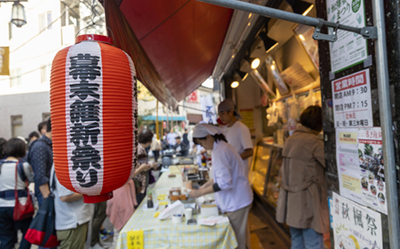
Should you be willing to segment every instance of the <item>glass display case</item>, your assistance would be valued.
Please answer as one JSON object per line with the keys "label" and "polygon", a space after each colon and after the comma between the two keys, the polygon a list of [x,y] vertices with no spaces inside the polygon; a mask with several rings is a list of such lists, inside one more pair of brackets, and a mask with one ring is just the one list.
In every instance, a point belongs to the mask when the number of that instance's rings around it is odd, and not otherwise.
{"label": "glass display case", "polygon": [[258,196],[267,204],[274,214],[277,203],[279,195],[280,183],[280,169],[282,162],[282,150],[284,146],[268,142],[265,138],[265,140],[259,141],[256,146],[251,169],[249,173],[249,179],[253,189]]}
{"label": "glass display case", "polygon": [[267,145],[263,143],[259,143],[256,148],[256,152],[253,161],[251,171],[250,170],[249,175],[250,183],[251,183],[254,190],[258,195],[263,195],[264,192],[265,182],[266,177],[271,154],[271,146]]}

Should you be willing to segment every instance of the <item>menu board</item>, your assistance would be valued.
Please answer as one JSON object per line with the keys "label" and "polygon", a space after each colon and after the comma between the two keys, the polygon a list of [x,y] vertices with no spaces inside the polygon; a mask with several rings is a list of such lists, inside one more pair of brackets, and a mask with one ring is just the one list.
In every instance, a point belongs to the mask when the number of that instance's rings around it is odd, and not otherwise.
{"label": "menu board", "polygon": [[[367,57],[367,41],[360,35],[355,33],[342,30],[337,30],[337,42],[330,42],[330,49],[331,69],[334,73],[364,61]],[[327,9],[328,21],[335,23],[337,22],[341,24],[356,27],[365,27],[365,7],[364,0],[327,0]],[[333,28],[328,29],[329,34],[333,34]]]}
{"label": "menu board", "polygon": [[334,119],[335,127],[373,127],[371,93],[369,68],[362,71],[346,76],[336,80],[332,81]]}
{"label": "menu board", "polygon": [[382,237],[382,223],[380,214],[368,208],[359,205],[333,192],[333,196],[330,208],[330,213],[332,217],[331,227],[333,228],[334,242],[334,249],[346,249],[350,248],[359,249],[364,249],[368,248],[381,249],[383,248]]}

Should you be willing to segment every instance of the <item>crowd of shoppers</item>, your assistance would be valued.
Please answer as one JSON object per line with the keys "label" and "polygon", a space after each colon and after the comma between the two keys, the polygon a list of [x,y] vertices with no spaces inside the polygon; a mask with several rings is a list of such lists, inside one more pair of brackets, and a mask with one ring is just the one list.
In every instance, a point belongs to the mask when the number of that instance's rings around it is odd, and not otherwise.
{"label": "crowd of shoppers", "polygon": [[[35,184],[34,192],[39,208],[52,189],[55,199],[55,204],[57,237],[60,242],[59,248],[74,248],[78,249],[90,246],[98,249],[100,231],[104,230],[102,224],[107,215],[114,228],[114,243],[119,233],[146,195],[147,188],[152,181],[151,171],[158,168],[157,160],[164,149],[173,149],[178,155],[187,156],[193,147],[197,147],[197,153],[211,152],[212,178],[198,189],[190,191],[189,196],[195,198],[211,193],[215,193],[216,202],[220,210],[227,215],[235,233],[238,243],[238,248],[250,248],[249,238],[248,216],[253,200],[253,196],[248,177],[248,160],[254,153],[249,129],[240,120],[240,116],[232,100],[224,100],[218,107],[218,114],[223,125],[219,127],[208,124],[197,124],[191,132],[186,129],[182,137],[172,129],[160,143],[151,130],[144,128],[138,134],[137,164],[133,165],[129,181],[122,187],[114,191],[114,198],[106,202],[91,204],[84,203],[82,194],[72,192],[61,185],[54,170],[52,147],[51,119],[38,125],[38,132],[31,132],[28,139],[14,138],[7,140],[0,138],[0,225],[0,249],[14,248],[18,240],[17,231],[21,232],[23,236],[19,243],[19,248],[31,248],[30,243],[23,238],[32,220],[32,217],[17,221],[12,218],[15,204],[14,188],[17,190],[19,203],[24,204],[30,194],[26,189],[25,179]],[[283,150],[283,161],[280,173],[281,178],[276,217],[277,221],[289,225],[292,238],[292,249],[305,248],[323,249],[323,235],[329,228],[324,152],[323,142],[317,137],[322,129],[322,119],[321,108],[317,106],[310,106],[301,114],[299,127],[286,141]],[[146,148],[151,150],[155,158],[155,162],[149,162]],[[93,232],[88,240],[89,230]],[[166,148],[160,146],[165,141]]]}

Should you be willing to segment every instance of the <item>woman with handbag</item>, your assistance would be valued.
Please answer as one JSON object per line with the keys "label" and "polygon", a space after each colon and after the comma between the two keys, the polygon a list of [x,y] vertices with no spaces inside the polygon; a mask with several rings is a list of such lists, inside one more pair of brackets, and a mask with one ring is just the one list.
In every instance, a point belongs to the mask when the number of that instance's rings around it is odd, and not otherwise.
{"label": "woman with handbag", "polygon": [[1,226],[0,233],[0,249],[13,249],[18,240],[17,233],[20,229],[23,235],[19,248],[21,249],[30,248],[31,244],[23,238],[32,220],[32,217],[34,213],[33,203],[28,188],[28,181],[32,182],[34,178],[31,166],[26,162],[20,161],[26,155],[26,143],[18,138],[12,138],[5,144],[4,149],[5,158],[0,161],[0,222]]}

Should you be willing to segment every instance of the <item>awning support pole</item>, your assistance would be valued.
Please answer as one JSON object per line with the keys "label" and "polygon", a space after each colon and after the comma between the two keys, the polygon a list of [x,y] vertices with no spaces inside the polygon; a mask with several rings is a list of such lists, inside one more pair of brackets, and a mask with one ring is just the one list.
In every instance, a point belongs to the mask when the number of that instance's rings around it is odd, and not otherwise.
{"label": "awning support pole", "polygon": [[156,131],[156,137],[159,141],[160,138],[159,131],[159,125],[158,112],[159,102],[157,99],[156,106],[156,129],[155,127]]}
{"label": "awning support pole", "polygon": [[[263,6],[236,0],[197,0],[199,1],[221,6],[229,8],[241,10],[253,13],[272,18],[280,19],[292,22],[306,25],[316,27],[313,37],[316,40],[326,40],[332,42],[337,40],[337,29],[344,30],[362,35],[366,39],[377,39],[377,30],[375,26],[362,27],[362,28],[345,25],[338,23],[329,22],[322,19],[307,16]],[[322,27],[327,27],[334,28],[333,34],[324,34],[320,32]]]}
{"label": "awning support pole", "polygon": [[383,1],[379,0],[372,0],[372,6],[373,18],[378,29],[378,37],[380,38],[375,41],[376,63],[378,89],[379,103],[380,120],[382,131],[383,153],[385,169],[385,179],[387,200],[389,231],[390,248],[400,248],[400,243],[399,238],[400,231],[398,199],[398,195],[396,177],[396,169],[393,140],[392,123],[390,96],[389,79],[386,42],[386,37],[385,16],[384,12]]}

